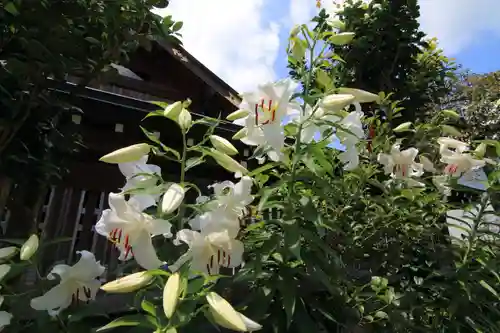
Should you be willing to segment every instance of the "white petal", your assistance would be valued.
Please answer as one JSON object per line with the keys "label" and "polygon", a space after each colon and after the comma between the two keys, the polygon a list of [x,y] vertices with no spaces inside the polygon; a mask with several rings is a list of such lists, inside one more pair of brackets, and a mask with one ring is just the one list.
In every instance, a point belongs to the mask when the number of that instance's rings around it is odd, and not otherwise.
{"label": "white petal", "polygon": [[51,315],[55,315],[64,309],[68,307],[72,302],[72,296],[74,291],[76,291],[76,285],[71,283],[62,283],[55,286],[42,296],[32,299],[30,303],[31,307],[36,310],[47,310]]}
{"label": "white petal", "polygon": [[135,208],[140,212],[141,212],[148,208],[156,205],[156,196],[151,195],[147,194],[135,194],[134,196],[133,194],[129,200],[129,203],[134,205]]}
{"label": "white petal", "polygon": [[53,267],[47,276],[47,279],[52,280],[59,278],[60,280],[64,280],[68,278],[70,274],[70,269],[72,268],[68,265],[64,264],[58,264]]}
{"label": "white petal", "polygon": [[124,195],[120,193],[109,193],[108,198],[108,202],[111,210],[115,212],[115,214],[116,212],[118,217],[123,218],[122,214],[119,213],[124,213],[128,211],[129,210],[129,206],[126,201]]}
{"label": "white petal", "polygon": [[115,212],[110,209],[105,209],[102,213],[100,218],[95,226],[95,231],[102,236],[109,237],[109,234],[115,229],[122,229],[126,227],[127,223],[118,217]]}
{"label": "white petal", "polygon": [[9,259],[15,255],[17,253],[18,249],[17,247],[13,246],[8,246],[10,247],[5,247],[0,249],[0,260],[5,260]]}
{"label": "white petal", "polygon": [[254,321],[250,319],[244,315],[240,313],[239,314],[244,323],[246,327],[246,331],[251,332],[256,331],[262,329],[262,325],[261,325]]}
{"label": "white petal", "polygon": [[243,243],[240,241],[234,239],[229,242],[227,250],[230,253],[231,257],[230,265],[227,267],[232,268],[237,267],[241,265],[243,259],[244,247]]}
{"label": "white petal", "polygon": [[359,158],[357,150],[355,147],[347,147],[345,151],[338,155],[341,162],[345,163],[344,167],[344,171],[345,170],[349,171],[355,169],[359,164]]}
{"label": "white petal", "polygon": [[92,300],[94,300],[99,289],[101,285],[101,281],[96,279],[94,279],[85,283],[84,286],[89,292],[88,295],[83,289],[83,285],[80,289],[78,293],[78,297],[80,301],[86,302]]}
{"label": "white petal", "polygon": [[81,255],[80,259],[75,265],[70,268],[70,273],[72,277],[80,281],[87,281],[95,279],[103,274],[106,268],[102,266],[97,262],[93,253],[83,250],[85,251],[77,251],[77,253]]}
{"label": "white petal", "polygon": [[0,267],[0,281],[8,274],[11,268],[11,266],[7,264],[1,264]]}
{"label": "white petal", "polygon": [[119,163],[118,165],[119,169],[124,176],[128,179],[139,173],[138,166],[139,165],[144,165],[146,164],[148,159],[148,155],[145,155],[136,161],[129,162],[125,163]]}
{"label": "white petal", "polygon": [[178,231],[176,235],[176,238],[174,242],[175,245],[179,245],[181,241],[182,242],[186,244],[190,247],[192,247],[195,242],[201,237],[200,233],[189,229],[183,229],[179,231]]}
{"label": "white petal", "polygon": [[135,239],[133,244],[131,244],[135,259],[140,266],[147,270],[156,269],[164,264],[163,262],[158,259],[155,249],[153,246],[150,234],[144,230],[139,232]]}
{"label": "white petal", "polygon": [[11,313],[4,311],[0,311],[0,332],[5,326],[9,325],[13,316]]}
{"label": "white petal", "polygon": [[150,228],[148,228],[148,231],[154,236],[158,235],[162,235],[165,237],[172,237],[171,228],[172,228],[172,224],[166,220],[162,219],[153,219],[150,224]]}

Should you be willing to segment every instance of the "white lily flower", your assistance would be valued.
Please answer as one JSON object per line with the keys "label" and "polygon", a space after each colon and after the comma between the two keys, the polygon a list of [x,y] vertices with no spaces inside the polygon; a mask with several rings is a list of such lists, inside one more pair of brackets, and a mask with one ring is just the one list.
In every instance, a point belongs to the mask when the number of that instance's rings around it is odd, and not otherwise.
{"label": "white lily flower", "polygon": [[377,158],[378,162],[384,166],[384,170],[386,174],[391,174],[392,177],[398,179],[406,179],[412,177],[420,177],[423,173],[423,165],[414,161],[418,153],[418,149],[414,148],[410,148],[402,151],[400,151],[400,144],[394,144],[391,149],[390,154],[380,153]]}
{"label": "white lily flower", "polygon": [[281,151],[284,146],[284,130],[282,124],[284,117],[291,115],[297,112],[298,108],[297,104],[289,101],[292,95],[298,86],[297,82],[287,79],[274,83],[270,83],[258,86],[257,91],[242,94],[243,100],[240,106],[241,109],[250,111],[248,116],[234,121],[235,124],[245,126],[247,130],[246,136],[240,140],[244,143],[253,146],[270,146],[271,150],[268,153],[269,158],[275,161],[279,160],[283,157]]}
{"label": "white lily flower", "polygon": [[364,132],[361,120],[364,115],[362,111],[353,111],[342,119],[335,115],[328,115],[324,117],[330,121],[338,123],[342,127],[350,132],[340,129],[336,129],[336,136],[345,147],[345,151],[340,154],[339,157],[340,161],[344,163],[344,170],[353,170],[359,165],[359,152],[356,145],[364,136]]}
{"label": "white lily flower", "polygon": [[126,183],[122,190],[125,191],[136,188],[146,189],[146,193],[142,194],[134,194],[133,196],[141,205],[142,210],[155,205],[160,195],[160,190],[156,188],[157,182],[156,178],[150,176],[157,175],[161,175],[161,169],[158,165],[148,164],[147,165],[148,155],[143,155],[137,160],[125,163],[119,163],[118,166],[121,172],[126,177]]}
{"label": "white lily flower", "polygon": [[155,269],[164,264],[158,258],[156,252],[153,246],[151,236],[160,235],[167,237],[171,237],[171,225],[168,221],[160,219],[156,219],[149,215],[142,212],[138,203],[132,198],[127,202],[123,194],[110,193],[108,198],[110,209],[103,211],[102,215],[95,227],[96,232],[110,239],[120,251],[120,260],[127,260],[134,257],[139,265],[146,269]]}
{"label": "white lily flower", "polygon": [[444,173],[454,177],[458,177],[471,170],[485,166],[485,161],[475,159],[472,155],[468,154],[458,153],[453,153],[451,154],[443,154],[441,157],[441,161],[447,164],[444,169]]}
{"label": "white lily flower", "polygon": [[6,326],[10,325],[11,320],[13,317],[14,316],[10,313],[5,311],[0,311],[0,332]]}
{"label": "white lily flower", "polygon": [[236,238],[240,228],[240,219],[244,214],[248,205],[252,202],[254,198],[251,193],[253,182],[252,178],[246,176],[241,178],[240,182],[235,184],[231,181],[227,181],[220,183],[216,183],[210,186],[214,190],[215,200],[210,201],[206,206],[209,211],[197,216],[189,222],[191,229],[201,231],[209,224],[214,223],[222,228],[226,228],[231,238]]}
{"label": "white lily flower", "polygon": [[220,267],[234,268],[238,266],[242,263],[242,259],[244,248],[242,241],[234,239],[234,235],[231,235],[231,231],[216,223],[209,223],[200,232],[188,229],[184,229],[177,232],[174,244],[178,245],[182,242],[189,246],[188,251],[177,260],[173,265],[169,267],[171,271],[175,272],[185,263],[191,260],[190,264],[191,270],[203,272],[210,274],[219,274]]}
{"label": "white lily flower", "polygon": [[227,213],[237,218],[243,215],[245,208],[252,202],[254,198],[251,194],[253,183],[252,177],[247,176],[243,176],[239,182],[235,184],[231,181],[227,181],[220,183],[216,183],[210,186],[214,191],[217,203],[227,211]]}
{"label": "white lily flower", "polygon": [[437,140],[440,146],[440,154],[443,155],[451,155],[454,153],[462,153],[470,148],[469,147],[466,143],[465,143],[461,141],[454,139],[446,137],[442,137]]}
{"label": "white lily flower", "polygon": [[47,310],[50,316],[56,315],[61,311],[70,306],[72,302],[76,302],[81,301],[86,302],[94,299],[101,283],[97,278],[104,274],[105,269],[95,258],[93,253],[86,251],[77,251],[81,256],[80,260],[74,265],[70,266],[63,264],[56,265],[46,277],[50,280],[56,280],[56,274],[60,278],[60,283],[41,296],[31,300],[31,307],[36,310]]}
{"label": "white lily flower", "polygon": [[216,323],[225,328],[241,332],[250,332],[259,330],[263,327],[234,309],[231,304],[215,292],[210,292],[206,297],[209,307],[212,316]]}

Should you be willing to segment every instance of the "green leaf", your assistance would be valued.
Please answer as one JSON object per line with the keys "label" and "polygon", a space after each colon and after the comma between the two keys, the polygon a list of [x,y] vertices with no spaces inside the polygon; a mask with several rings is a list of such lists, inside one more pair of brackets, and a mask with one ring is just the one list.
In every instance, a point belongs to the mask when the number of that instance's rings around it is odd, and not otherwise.
{"label": "green leaf", "polygon": [[[162,101],[149,101],[149,103],[156,105],[162,108],[162,109],[166,109],[164,108],[168,107],[169,103]],[[163,110],[161,110],[162,116],[163,114]],[[155,112],[160,112],[160,110],[159,110]]]}
{"label": "green leaf", "polygon": [[183,26],[183,22],[182,21],[178,21],[174,23],[171,29],[172,29],[173,32],[179,31],[182,27]]}
{"label": "green leaf", "polygon": [[293,286],[295,282],[293,281],[284,281],[283,286],[281,289],[281,293],[283,298],[283,306],[286,314],[287,320],[287,328],[289,328],[291,323],[292,323],[295,310],[296,298],[296,294],[294,286]]}
{"label": "green leaf", "polygon": [[491,293],[498,299],[500,299],[500,297],[496,290],[487,283],[486,281],[482,280],[478,283],[480,283],[480,285]]}
{"label": "green leaf", "polygon": [[157,144],[160,145],[163,150],[163,151],[173,154],[179,161],[181,158],[180,153],[176,151],[176,150],[165,145],[151,132],[150,132],[143,127],[142,126],[140,127],[143,132],[148,138],[148,139]]}
{"label": "green leaf", "polygon": [[97,329],[96,332],[100,332],[118,327],[121,327],[128,326],[126,327],[137,326],[152,328],[152,329],[157,328],[143,315],[128,315],[130,316],[125,316],[117,319],[109,323],[108,324]]}
{"label": "green leaf", "polygon": [[266,171],[273,168],[278,165],[278,163],[272,162],[270,163],[268,163],[254,170],[250,173],[248,175],[249,177],[253,177]]}
{"label": "green leaf", "polygon": [[92,44],[99,45],[100,43],[100,41],[93,37],[89,36],[90,37],[84,37],[86,38],[84,39]]}
{"label": "green leaf", "polygon": [[202,290],[205,284],[206,283],[204,278],[202,277],[198,277],[188,281],[187,289],[187,293],[190,294],[195,294]]}
{"label": "green leaf", "polygon": [[301,252],[301,237],[299,228],[299,224],[296,220],[295,222],[289,225],[283,225],[285,235],[284,236],[285,242],[285,246],[298,260],[302,260],[300,250]]}
{"label": "green leaf", "polygon": [[384,319],[388,318],[388,314],[386,312],[382,311],[378,311],[375,313],[375,317],[380,319]]}
{"label": "green leaf", "polygon": [[17,16],[19,13],[14,3],[13,2],[9,2],[4,6],[4,10],[11,14],[15,16]]}
{"label": "green leaf", "polygon": [[186,171],[194,167],[203,163],[204,161],[204,160],[203,156],[199,157],[196,157],[190,158],[186,161],[185,170]]}
{"label": "green leaf", "polygon": [[146,312],[154,317],[156,317],[156,310],[155,305],[150,302],[146,300],[142,300],[141,304],[141,308]]}

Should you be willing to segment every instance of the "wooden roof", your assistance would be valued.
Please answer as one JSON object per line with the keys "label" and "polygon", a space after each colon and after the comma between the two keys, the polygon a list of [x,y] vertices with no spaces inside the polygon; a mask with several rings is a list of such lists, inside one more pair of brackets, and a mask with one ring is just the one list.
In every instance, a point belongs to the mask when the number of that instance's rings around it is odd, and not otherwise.
{"label": "wooden roof", "polygon": [[[193,112],[217,117],[219,114],[223,116],[228,114],[237,109],[240,99],[237,92],[230,86],[191,55],[181,46],[162,41],[154,41],[150,50],[140,48],[130,56],[130,62],[124,66],[143,80],[139,80],[121,75],[114,76],[107,84],[124,89],[169,101],[191,99],[193,103],[190,108]],[[104,88],[101,83],[98,88]]]}

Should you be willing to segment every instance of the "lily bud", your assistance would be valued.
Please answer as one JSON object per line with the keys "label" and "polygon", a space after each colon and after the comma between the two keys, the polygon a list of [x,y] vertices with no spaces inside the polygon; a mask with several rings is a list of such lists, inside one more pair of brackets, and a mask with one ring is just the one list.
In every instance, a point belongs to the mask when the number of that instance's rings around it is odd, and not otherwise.
{"label": "lily bud", "polygon": [[2,281],[4,277],[8,274],[11,268],[11,266],[7,264],[1,264],[0,267],[0,281]]}
{"label": "lily bud", "polygon": [[174,183],[173,182],[167,190],[163,197],[161,207],[163,213],[167,214],[171,213],[177,209],[180,205],[184,199],[185,191],[183,187],[178,184]]}
{"label": "lily bud", "polygon": [[344,32],[336,34],[335,34],[330,37],[329,40],[332,44],[337,45],[344,45],[348,44],[352,41],[355,36],[355,33],[351,32]]}
{"label": "lily bud", "polygon": [[180,273],[173,273],[168,279],[165,285],[163,292],[163,309],[165,314],[167,318],[171,318],[174,312],[177,305],[180,291]]}
{"label": "lily bud", "polygon": [[290,36],[293,37],[297,36],[300,31],[301,27],[300,25],[295,25],[292,29],[290,33]]}
{"label": "lily bud", "polygon": [[375,94],[362,90],[353,88],[349,88],[341,87],[343,88],[338,88],[338,93],[341,94],[350,94],[354,96],[355,97],[355,101],[359,103],[367,103],[378,102],[379,100],[379,96]]}
{"label": "lily bud", "polygon": [[248,132],[247,128],[245,127],[244,127],[235,134],[233,135],[232,139],[234,140],[238,140],[243,138],[247,136]]}
{"label": "lily bud", "polygon": [[216,135],[211,135],[209,138],[214,148],[221,152],[226,154],[229,155],[234,155],[238,154],[238,150],[226,139]]}
{"label": "lily bud", "polygon": [[293,57],[297,60],[301,60],[304,58],[307,47],[304,41],[296,37],[294,37],[290,39],[290,47],[289,51]]}
{"label": "lily bud", "polygon": [[327,96],[326,96],[321,100],[320,105],[322,108],[329,109],[333,109],[338,110],[342,109],[353,102],[355,99],[354,95],[348,94],[332,94]]}
{"label": "lily bud", "polygon": [[192,121],[192,117],[190,113],[187,109],[182,109],[182,110],[179,115],[177,121],[180,127],[185,131],[191,127]]}
{"label": "lily bud", "polygon": [[211,149],[211,154],[217,163],[228,171],[237,173],[238,172],[244,174],[248,173],[248,170],[228,155],[220,152],[214,149]]}
{"label": "lily bud", "polygon": [[105,284],[100,287],[103,291],[111,293],[127,293],[135,291],[147,285],[152,281],[153,277],[146,272],[142,271],[128,275]]}
{"label": "lily bud", "polygon": [[445,116],[456,119],[460,119],[460,115],[456,112],[453,110],[443,110],[441,111]]}
{"label": "lily bud", "polygon": [[182,102],[178,101],[172,104],[171,104],[165,108],[164,112],[164,116],[174,120],[178,117],[181,112],[183,108],[183,106]]}
{"label": "lily bud", "polygon": [[108,154],[100,158],[99,160],[106,163],[111,163],[115,164],[122,163],[126,163],[136,161],[145,155],[149,154],[151,147],[145,143],[140,143],[142,144],[137,144],[122,148]]}
{"label": "lily bud", "polygon": [[11,258],[17,253],[18,249],[17,247],[11,246],[9,247],[5,247],[0,249],[0,261],[7,260]]}
{"label": "lily bud", "polygon": [[331,27],[339,30],[340,31],[345,30],[346,28],[345,23],[343,21],[337,20],[326,20],[327,24],[331,26]]}
{"label": "lily bud", "polygon": [[455,127],[448,125],[441,125],[441,128],[444,133],[449,135],[456,136],[460,136],[462,135]]}
{"label": "lily bud", "polygon": [[409,130],[412,124],[411,122],[407,122],[400,124],[400,125],[393,129],[393,131],[397,133],[402,132]]}
{"label": "lily bud", "polygon": [[248,110],[240,109],[238,110],[233,112],[226,117],[227,120],[232,121],[239,119],[244,118],[248,116],[250,112]]}
{"label": "lily bud", "polygon": [[33,233],[28,239],[22,246],[20,250],[20,259],[24,261],[24,260],[28,260],[34,255],[37,250],[39,246],[39,239],[37,235]]}
{"label": "lily bud", "polygon": [[483,158],[486,152],[487,146],[485,143],[480,143],[476,149],[475,150],[475,155],[479,158]]}
{"label": "lily bud", "polygon": [[221,326],[235,331],[244,332],[249,332],[258,330],[262,328],[262,326],[248,318],[234,309],[229,302],[214,292],[210,292],[206,297],[209,307],[210,312],[212,315],[215,322]]}

